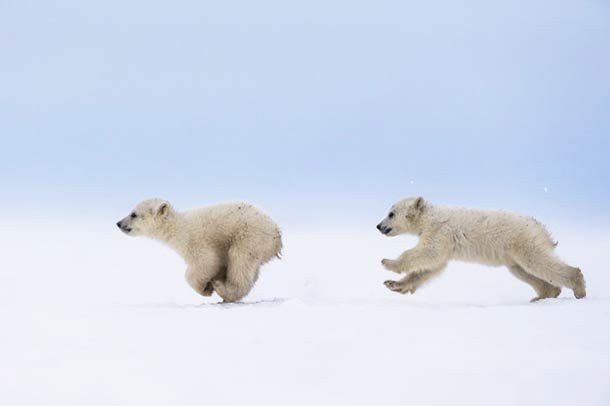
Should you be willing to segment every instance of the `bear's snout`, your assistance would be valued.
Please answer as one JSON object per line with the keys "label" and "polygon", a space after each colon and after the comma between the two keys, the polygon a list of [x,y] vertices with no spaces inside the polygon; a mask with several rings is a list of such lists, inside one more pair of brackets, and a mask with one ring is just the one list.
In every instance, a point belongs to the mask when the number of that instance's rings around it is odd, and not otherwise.
{"label": "bear's snout", "polygon": [[379,223],[376,228],[383,234],[386,235],[392,231],[392,228],[390,227],[385,227],[381,224],[383,223]]}
{"label": "bear's snout", "polygon": [[116,222],[117,227],[122,231],[127,234],[131,232],[132,230],[130,227],[126,226],[123,225],[123,220]]}

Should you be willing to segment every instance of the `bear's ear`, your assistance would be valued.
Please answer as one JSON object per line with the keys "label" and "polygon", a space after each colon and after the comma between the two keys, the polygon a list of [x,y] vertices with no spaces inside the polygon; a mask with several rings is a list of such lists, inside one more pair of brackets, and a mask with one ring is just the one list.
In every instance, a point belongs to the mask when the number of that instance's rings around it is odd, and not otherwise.
{"label": "bear's ear", "polygon": [[170,206],[168,202],[161,202],[158,206],[156,210],[156,213],[158,216],[163,218],[167,216],[170,210]]}
{"label": "bear's ear", "polygon": [[415,209],[419,210],[420,211],[424,208],[425,204],[423,197],[417,197],[415,200],[414,205]]}

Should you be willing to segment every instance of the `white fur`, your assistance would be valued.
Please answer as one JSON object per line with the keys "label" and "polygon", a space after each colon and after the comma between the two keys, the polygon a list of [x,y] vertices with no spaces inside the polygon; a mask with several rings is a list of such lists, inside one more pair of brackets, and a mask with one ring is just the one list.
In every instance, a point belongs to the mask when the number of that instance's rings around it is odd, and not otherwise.
{"label": "white fur", "polygon": [[580,269],[566,265],[553,252],[556,244],[551,238],[545,227],[532,218],[506,212],[434,206],[420,198],[408,198],[400,201],[393,206],[388,216],[378,226],[381,232],[389,236],[407,233],[419,236],[419,244],[414,248],[405,252],[395,260],[383,259],[382,264],[387,270],[407,274],[401,281],[386,281],[385,285],[391,290],[402,293],[413,293],[426,282],[443,271],[449,260],[458,260],[494,266],[507,266],[513,275],[532,286],[538,294],[532,301],[559,296],[562,287],[567,287],[573,290],[576,297],[581,298],[586,295],[584,279]]}
{"label": "white fur", "polygon": [[158,199],[148,199],[139,204],[132,213],[116,224],[129,235],[143,235],[163,242],[178,252],[184,259],[187,265],[186,279],[192,288],[202,295],[209,296],[215,291],[227,302],[238,301],[248,294],[257,279],[260,266],[279,255],[282,247],[281,234],[278,226],[266,215],[253,206],[245,203],[227,203],[183,212],[175,211],[168,202]]}

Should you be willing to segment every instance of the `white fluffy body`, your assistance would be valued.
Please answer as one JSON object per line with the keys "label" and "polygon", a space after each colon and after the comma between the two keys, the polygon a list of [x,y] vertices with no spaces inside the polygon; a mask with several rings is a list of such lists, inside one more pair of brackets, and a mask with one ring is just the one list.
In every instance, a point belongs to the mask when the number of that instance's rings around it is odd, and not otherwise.
{"label": "white fluffy body", "polygon": [[420,197],[403,199],[395,204],[386,218],[377,227],[384,235],[393,236],[406,233],[419,236],[419,244],[414,248],[405,252],[395,260],[383,259],[382,264],[387,270],[407,274],[401,281],[386,281],[385,285],[391,290],[401,293],[413,293],[428,280],[442,272],[450,260],[458,260],[494,266],[506,266],[515,277],[531,285],[538,294],[533,300],[558,297],[563,286],[573,290],[576,297],[581,298],[586,295],[584,279],[580,269],[566,265],[553,252],[556,245],[545,227],[534,219],[508,212],[435,206]]}
{"label": "white fluffy body", "polygon": [[117,223],[118,227],[129,235],[143,235],[159,240],[171,247],[182,256],[187,264],[186,279],[192,288],[204,296],[210,296],[215,291],[227,302],[235,302],[247,295],[257,280],[260,267],[273,258],[280,255],[282,244],[280,229],[269,217],[253,206],[245,203],[227,203],[183,212],[175,211],[168,202],[160,199],[150,199],[139,203],[132,213]]}

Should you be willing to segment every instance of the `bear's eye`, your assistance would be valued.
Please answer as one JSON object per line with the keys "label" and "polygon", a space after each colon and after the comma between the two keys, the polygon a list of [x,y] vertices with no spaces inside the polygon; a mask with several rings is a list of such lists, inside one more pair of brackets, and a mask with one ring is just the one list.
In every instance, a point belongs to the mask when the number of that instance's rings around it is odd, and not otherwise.
{"label": "bear's eye", "polygon": [[134,212],[132,212],[130,216],[132,219],[137,217],[136,213]]}
{"label": "bear's eye", "polygon": [[388,216],[389,218],[393,218],[394,216],[394,212],[390,212]]}

